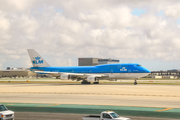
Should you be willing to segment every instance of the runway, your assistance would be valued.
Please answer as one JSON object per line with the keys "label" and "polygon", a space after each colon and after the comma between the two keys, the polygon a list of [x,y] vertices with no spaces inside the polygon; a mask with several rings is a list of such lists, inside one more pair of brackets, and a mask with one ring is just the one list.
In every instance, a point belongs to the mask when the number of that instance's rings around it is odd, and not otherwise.
{"label": "runway", "polygon": [[153,107],[163,107],[180,108],[180,102],[179,104],[180,98],[180,88],[179,86],[157,85],[136,85],[138,86],[130,85],[72,85],[50,84],[1,84],[0,87],[0,96],[1,96],[0,100],[1,102],[34,103],[48,103],[71,104],[76,104],[99,105],[107,105],[130,106]]}
{"label": "runway", "polygon": [[[44,83],[42,84],[46,83],[50,83],[67,84],[80,84],[81,81],[75,81],[67,80],[63,80],[51,78],[37,78],[39,79],[31,78],[15,78],[17,79],[11,78],[0,78],[0,83]],[[168,85],[166,84],[173,85],[180,85],[180,80],[178,79],[174,79],[176,80],[172,79],[167,80],[157,79],[141,79],[137,81],[139,85],[140,84],[164,84]],[[134,82],[134,80],[122,80],[112,81],[104,80],[100,80],[100,84],[117,84],[115,85],[120,84],[133,84]]]}
{"label": "runway", "polygon": [[5,102],[5,103],[9,102],[16,103],[44,103],[70,104],[76,104],[95,105],[108,105],[127,106],[131,106],[150,107],[156,107],[175,108],[179,108],[180,106],[180,98],[175,97],[158,97],[146,96],[148,97],[142,96],[130,96],[110,95],[94,95],[88,94],[90,95],[84,94],[81,95],[77,94],[43,94],[23,93],[0,93],[1,98],[0,99],[1,102]]}
{"label": "runway", "polygon": [[[176,111],[176,108],[180,108],[180,87],[177,85],[127,85],[123,84],[119,85],[94,85],[62,84],[0,84],[0,103],[31,103],[52,104],[61,105],[65,104],[74,105],[72,104],[81,105],[101,105],[114,106],[145,107],[149,107],[158,108],[159,110],[163,109],[162,113],[163,112]],[[156,113],[155,111],[152,112]]]}

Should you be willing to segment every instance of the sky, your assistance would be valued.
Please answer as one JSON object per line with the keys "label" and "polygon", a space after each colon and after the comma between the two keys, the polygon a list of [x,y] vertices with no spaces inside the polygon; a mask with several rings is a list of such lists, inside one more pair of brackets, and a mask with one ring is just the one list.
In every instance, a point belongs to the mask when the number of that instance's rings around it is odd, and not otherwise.
{"label": "sky", "polygon": [[88,57],[107,58],[118,59],[122,63],[138,63],[152,71],[159,70],[180,69],[180,0],[127,0],[129,1],[121,0],[41,0],[0,0],[0,69],[6,69],[6,67],[23,67],[27,68],[32,66],[30,59],[27,52],[27,49],[34,49],[45,58],[48,63],[53,66],[78,66],[78,57]]}

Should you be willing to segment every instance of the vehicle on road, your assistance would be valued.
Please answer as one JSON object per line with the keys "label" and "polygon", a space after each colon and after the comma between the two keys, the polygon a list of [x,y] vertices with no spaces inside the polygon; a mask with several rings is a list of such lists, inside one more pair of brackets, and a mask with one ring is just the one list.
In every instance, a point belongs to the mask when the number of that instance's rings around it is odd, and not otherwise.
{"label": "vehicle on road", "polygon": [[4,105],[0,104],[0,120],[14,120],[15,116],[14,117],[14,112],[10,110],[7,109]]}
{"label": "vehicle on road", "polygon": [[82,117],[82,120],[132,120],[129,118],[121,117],[116,113],[112,111],[106,111],[102,112],[100,116],[90,115],[91,116]]}

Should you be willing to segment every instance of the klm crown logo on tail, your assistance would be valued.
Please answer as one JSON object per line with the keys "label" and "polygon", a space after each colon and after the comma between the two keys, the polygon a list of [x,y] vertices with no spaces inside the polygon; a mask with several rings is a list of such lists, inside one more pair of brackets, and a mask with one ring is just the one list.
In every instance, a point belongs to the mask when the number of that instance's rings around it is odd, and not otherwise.
{"label": "klm crown logo on tail", "polygon": [[32,63],[35,64],[43,64],[43,60],[40,60],[41,57],[37,57],[39,56],[35,57],[36,60],[33,60]]}
{"label": "klm crown logo on tail", "polygon": [[29,49],[27,50],[31,60],[33,67],[49,67],[50,66],[42,56],[37,53],[34,49]]}

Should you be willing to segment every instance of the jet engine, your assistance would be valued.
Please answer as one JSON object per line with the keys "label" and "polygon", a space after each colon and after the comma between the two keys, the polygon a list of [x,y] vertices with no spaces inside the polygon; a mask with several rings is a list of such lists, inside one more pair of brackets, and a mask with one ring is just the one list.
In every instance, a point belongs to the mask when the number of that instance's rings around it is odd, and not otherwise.
{"label": "jet engine", "polygon": [[72,77],[68,74],[62,74],[60,77],[61,80],[68,80]]}
{"label": "jet engine", "polygon": [[96,76],[88,76],[87,79],[88,82],[93,82],[97,81],[97,80]]}

